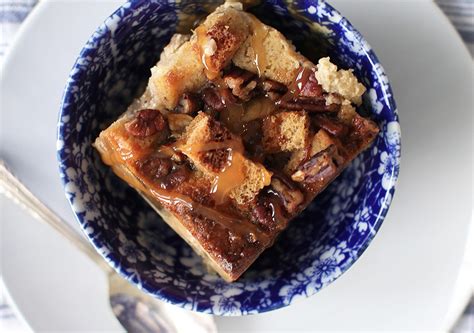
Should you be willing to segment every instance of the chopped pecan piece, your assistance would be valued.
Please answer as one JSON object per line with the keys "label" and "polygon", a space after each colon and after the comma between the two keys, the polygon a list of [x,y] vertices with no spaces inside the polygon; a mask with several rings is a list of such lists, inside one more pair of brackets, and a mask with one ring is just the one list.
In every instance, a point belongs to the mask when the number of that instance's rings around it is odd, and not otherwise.
{"label": "chopped pecan piece", "polygon": [[172,172],[167,175],[162,181],[161,184],[161,188],[168,190],[172,189],[176,187],[187,180],[188,179],[190,175],[190,171],[186,165],[174,165],[173,168]]}
{"label": "chopped pecan piece", "polygon": [[225,109],[226,105],[238,102],[234,96],[229,89],[223,88],[207,87],[209,88],[204,89],[202,93],[204,102],[207,107],[213,110],[217,111],[221,111]]}
{"label": "chopped pecan piece", "polygon": [[270,91],[266,93],[266,95],[270,100],[274,102],[278,101],[281,97],[282,95],[276,92]]}
{"label": "chopped pecan piece", "polygon": [[349,128],[343,123],[336,118],[327,117],[319,114],[312,118],[313,123],[320,128],[324,129],[325,130],[329,133],[337,137],[343,137],[347,135]]}
{"label": "chopped pecan piece", "polygon": [[323,91],[322,87],[318,82],[314,74],[314,73],[311,75],[309,75],[308,79],[304,85],[301,89],[299,95],[303,97],[311,97],[318,98],[323,97]]}
{"label": "chopped pecan piece", "polygon": [[293,185],[290,181],[286,179],[282,176],[278,176],[274,175],[272,178],[271,185],[272,189],[279,195],[283,202],[284,207],[289,214],[293,214],[297,211],[299,206],[303,203],[304,197],[303,193]]}
{"label": "chopped pecan piece", "polygon": [[288,89],[285,85],[276,81],[266,79],[262,81],[262,89],[266,92],[276,92],[282,94],[286,93]]}
{"label": "chopped pecan piece", "polygon": [[223,80],[231,90],[233,95],[244,101],[250,100],[255,94],[257,86],[257,76],[253,73],[249,72],[239,68],[234,68],[228,73],[224,75]]}
{"label": "chopped pecan piece", "polygon": [[325,94],[321,86],[318,82],[312,70],[305,69],[291,87],[293,87],[286,94],[276,101],[276,104],[282,108],[293,111],[299,111],[304,110],[310,112],[319,112],[323,113],[339,111],[340,105],[332,103],[327,104],[326,100],[327,94]]}
{"label": "chopped pecan piece", "polygon": [[337,149],[333,144],[331,146],[313,156],[308,160],[304,162],[300,165],[295,173],[291,177],[293,181],[308,183],[323,182],[335,175],[338,169],[338,165],[342,162],[340,158],[337,153]]}
{"label": "chopped pecan piece", "polygon": [[128,122],[124,125],[127,132],[132,135],[136,137],[143,138],[156,134],[156,133],[165,129],[167,125],[166,121],[162,114],[158,110],[148,109],[144,109],[137,112],[136,117],[132,120]]}
{"label": "chopped pecan piece", "polygon": [[202,93],[203,97],[203,100],[206,106],[214,110],[221,111],[225,108],[225,104],[215,89],[209,87],[209,88],[204,89]]}
{"label": "chopped pecan piece", "polygon": [[234,104],[238,102],[238,100],[232,93],[229,89],[221,88],[216,90],[221,99],[225,105]]}
{"label": "chopped pecan piece", "polygon": [[278,82],[271,80],[267,79],[261,82],[261,87],[267,97],[271,99],[272,101],[276,101],[282,97],[288,90],[288,89],[285,85]]}
{"label": "chopped pecan piece", "polygon": [[179,101],[178,105],[175,110],[179,113],[190,114],[188,115],[193,115],[202,108],[202,100],[196,94],[190,93],[184,93],[180,100]]}
{"label": "chopped pecan piece", "polygon": [[353,137],[357,137],[364,138],[364,144],[368,143],[369,142],[379,133],[379,129],[376,124],[372,121],[368,119],[362,117],[358,115],[356,115],[352,120],[352,125],[354,129]]}
{"label": "chopped pecan piece", "polygon": [[327,105],[324,97],[298,97],[288,100],[283,98],[277,101],[277,105],[281,108],[286,109],[292,111],[299,111],[318,112],[322,113],[329,112],[336,112],[340,109],[340,105],[333,104]]}
{"label": "chopped pecan piece", "polygon": [[282,210],[281,201],[278,196],[272,193],[271,189],[266,192],[260,194],[253,208],[251,213],[252,217],[259,225],[268,230],[283,230],[286,226],[281,223],[285,221]]}

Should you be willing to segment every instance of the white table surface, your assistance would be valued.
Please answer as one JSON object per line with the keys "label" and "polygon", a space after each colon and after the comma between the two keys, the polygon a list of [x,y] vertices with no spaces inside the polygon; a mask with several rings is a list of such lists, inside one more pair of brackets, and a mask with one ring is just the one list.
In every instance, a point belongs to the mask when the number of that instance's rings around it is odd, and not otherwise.
{"label": "white table surface", "polygon": [[[472,61],[461,41],[438,8],[428,1],[339,1],[331,1],[362,33],[376,51],[391,80],[400,113],[402,133],[402,164],[398,188],[386,221],[372,244],[356,264],[338,280],[312,298],[300,301],[290,307],[262,315],[239,318],[217,318],[220,331],[307,330],[383,330],[446,330],[451,324],[450,311],[460,270],[469,226],[472,222],[472,138],[473,82]],[[35,193],[64,218],[75,225],[73,216],[65,198],[59,181],[55,154],[55,126],[62,92],[69,71],[82,46],[93,31],[122,1],[87,1],[45,0],[32,12],[8,60],[0,81],[2,117],[0,154]],[[17,307],[35,330],[118,330],[117,325],[107,306],[105,279],[94,265],[46,227],[31,219],[9,203],[2,200],[1,254],[3,279]],[[15,121],[19,117],[28,121],[28,125]]]}

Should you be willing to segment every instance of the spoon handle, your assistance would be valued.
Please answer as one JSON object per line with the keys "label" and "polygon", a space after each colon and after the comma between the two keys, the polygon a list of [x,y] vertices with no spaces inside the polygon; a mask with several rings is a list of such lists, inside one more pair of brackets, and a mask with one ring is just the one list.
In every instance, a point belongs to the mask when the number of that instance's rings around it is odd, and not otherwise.
{"label": "spoon handle", "polygon": [[112,269],[87,241],[82,237],[66,222],[62,219],[42,202],[15,176],[10,171],[7,167],[4,161],[0,159],[0,193],[3,193],[17,204],[24,208],[35,218],[49,225],[60,234],[71,242],[78,249],[86,255],[106,273],[110,273]]}

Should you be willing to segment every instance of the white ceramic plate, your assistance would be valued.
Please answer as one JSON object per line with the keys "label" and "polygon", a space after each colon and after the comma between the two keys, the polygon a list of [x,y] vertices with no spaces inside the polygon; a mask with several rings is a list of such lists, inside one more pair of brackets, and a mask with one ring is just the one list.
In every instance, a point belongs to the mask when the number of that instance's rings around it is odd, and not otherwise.
{"label": "white ceramic plate", "polygon": [[[375,50],[389,75],[400,112],[402,132],[402,164],[398,188],[386,221],[371,246],[351,269],[335,282],[315,296],[298,302],[290,307],[269,313],[246,317],[217,319],[220,331],[364,330],[444,330],[448,328],[468,291],[453,300],[461,269],[468,230],[472,220],[472,136],[473,82],[472,61],[461,41],[442,13],[429,1],[348,1],[336,0],[331,2],[361,31]],[[1,102],[0,155],[34,192],[65,219],[75,225],[58,178],[55,143],[57,114],[64,85],[75,58],[91,33],[122,1],[45,1],[41,2],[28,19],[6,62],[0,81]],[[19,311],[34,331],[99,330],[116,331],[120,329],[108,307],[106,280],[98,269],[46,226],[41,225],[3,199],[1,203],[1,255],[3,280]]]}

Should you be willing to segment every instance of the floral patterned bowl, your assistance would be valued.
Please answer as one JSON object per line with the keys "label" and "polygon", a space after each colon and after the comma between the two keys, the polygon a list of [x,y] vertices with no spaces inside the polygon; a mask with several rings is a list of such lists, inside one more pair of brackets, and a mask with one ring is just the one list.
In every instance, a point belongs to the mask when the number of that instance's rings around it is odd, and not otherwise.
{"label": "floral patterned bowl", "polygon": [[242,315],[269,311],[288,305],[297,298],[311,296],[337,278],[353,264],[367,247],[381,225],[391,202],[399,169],[400,147],[400,133],[397,113],[390,86],[382,67],[368,44],[343,16],[323,1],[266,1],[252,9],[263,21],[272,25],[289,37],[304,54],[318,57],[328,55],[343,68],[352,68],[368,89],[360,112],[370,114],[380,126],[381,131],[373,146],[366,151],[293,222],[272,248],[266,251],[241,279],[231,284],[207,272],[200,259],[154,212],[136,192],[119,179],[103,164],[91,145],[98,133],[121,114],[147,81],[150,67],[156,63],[161,51],[178,28],[180,19],[192,13],[204,13],[215,1],[136,0],[127,2],[106,20],[91,37],[80,54],[68,80],[60,113],[57,145],[60,172],[68,199],[83,230],[96,249],[119,273],[143,290],[163,300],[192,310],[219,315]]}

